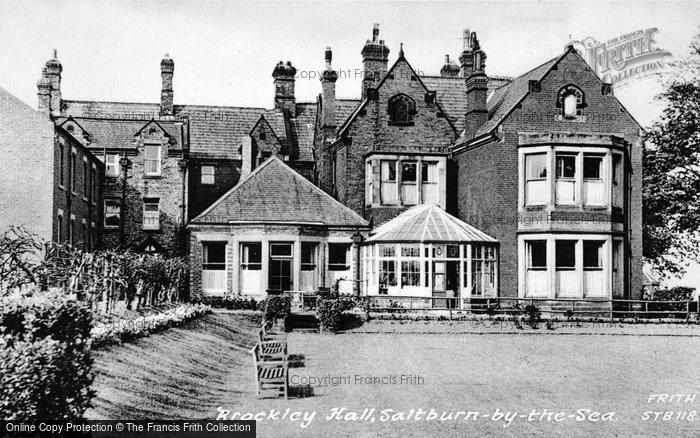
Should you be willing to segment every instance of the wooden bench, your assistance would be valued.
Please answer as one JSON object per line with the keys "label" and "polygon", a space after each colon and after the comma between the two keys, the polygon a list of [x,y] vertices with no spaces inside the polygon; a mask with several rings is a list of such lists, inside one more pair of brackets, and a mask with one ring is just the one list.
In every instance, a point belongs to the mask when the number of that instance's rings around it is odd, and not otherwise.
{"label": "wooden bench", "polygon": [[272,332],[272,323],[264,323],[262,327],[262,334],[263,340],[286,340],[287,337],[286,333],[282,333]]}
{"label": "wooden bench", "polygon": [[273,360],[265,359],[261,351],[262,347],[258,343],[251,351],[253,358],[255,373],[257,395],[261,399],[263,391],[273,389],[277,391],[279,396],[283,395],[286,400],[288,397],[288,364],[286,356],[284,358]]}
{"label": "wooden bench", "polygon": [[287,344],[286,339],[266,340],[264,333],[264,329],[260,329],[257,334],[258,334],[258,345],[260,348],[260,356],[264,358],[284,358],[286,361],[287,353]]}

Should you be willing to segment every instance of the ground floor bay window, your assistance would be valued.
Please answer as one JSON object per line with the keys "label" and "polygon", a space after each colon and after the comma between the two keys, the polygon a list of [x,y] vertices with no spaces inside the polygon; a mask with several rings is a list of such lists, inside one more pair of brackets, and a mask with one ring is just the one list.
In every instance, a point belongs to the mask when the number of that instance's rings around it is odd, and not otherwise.
{"label": "ground floor bay window", "polygon": [[622,240],[609,235],[547,234],[549,235],[520,235],[519,240],[519,269],[520,297],[537,298],[608,298],[620,296],[623,287]]}

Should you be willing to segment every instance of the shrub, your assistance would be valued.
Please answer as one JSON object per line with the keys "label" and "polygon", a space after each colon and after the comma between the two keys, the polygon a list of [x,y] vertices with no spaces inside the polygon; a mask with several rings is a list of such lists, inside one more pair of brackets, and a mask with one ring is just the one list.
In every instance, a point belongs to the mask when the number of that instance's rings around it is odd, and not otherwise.
{"label": "shrub", "polygon": [[[696,288],[688,287],[678,286],[667,289],[660,289],[655,291],[650,294],[645,294],[644,299],[650,301],[691,301]],[[656,303],[647,305],[650,312],[653,311],[678,311],[683,313],[677,316],[679,317],[685,317],[686,307],[686,303]],[[666,316],[673,317],[675,316],[671,314],[668,315],[660,313],[657,316],[662,317]]]}
{"label": "shrub", "polygon": [[336,299],[330,298],[323,298],[319,297],[316,308],[317,318],[319,319],[321,331],[334,333],[340,329],[343,304]]}
{"label": "shrub", "polygon": [[218,296],[216,297],[206,297],[196,300],[196,302],[208,305],[214,308],[224,308],[230,310],[258,310],[258,302],[252,297],[248,299],[238,296],[224,296],[222,297]]}
{"label": "shrub", "polygon": [[19,421],[44,420],[77,420],[82,418],[95,392],[90,389],[92,361],[89,341],[92,318],[89,308],[79,301],[60,292],[40,292],[32,290],[24,293],[14,293],[0,298],[0,400],[0,419]]}
{"label": "shrub", "polygon": [[283,319],[291,313],[291,299],[286,296],[271,296],[266,299],[266,304],[264,308],[264,320],[267,322],[273,322],[279,319]]}
{"label": "shrub", "polygon": [[526,323],[534,329],[537,329],[539,323],[541,319],[541,311],[538,306],[531,304],[525,305],[524,311],[527,317]]}

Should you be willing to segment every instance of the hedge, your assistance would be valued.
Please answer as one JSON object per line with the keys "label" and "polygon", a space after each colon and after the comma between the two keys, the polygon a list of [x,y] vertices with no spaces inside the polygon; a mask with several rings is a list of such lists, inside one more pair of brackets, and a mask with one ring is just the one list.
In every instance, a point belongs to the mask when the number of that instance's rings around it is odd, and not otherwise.
{"label": "hedge", "polygon": [[17,421],[48,420],[80,420],[95,394],[90,387],[92,381],[91,372],[93,361],[90,350],[90,332],[92,325],[92,314],[85,304],[61,292],[42,292],[31,290],[23,293],[18,292],[0,297],[0,419]]}

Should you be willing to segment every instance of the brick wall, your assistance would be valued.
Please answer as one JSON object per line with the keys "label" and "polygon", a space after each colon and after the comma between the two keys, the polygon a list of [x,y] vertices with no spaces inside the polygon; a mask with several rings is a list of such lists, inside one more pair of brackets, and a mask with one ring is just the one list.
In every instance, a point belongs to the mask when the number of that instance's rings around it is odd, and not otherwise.
{"label": "brick wall", "polygon": [[[236,185],[240,178],[241,160],[209,160],[191,159],[188,164],[189,194],[188,216],[190,220],[200,214],[233,187]],[[211,185],[201,183],[201,169],[203,165],[210,165],[215,167],[215,182]]]}
{"label": "brick wall", "polygon": [[[56,127],[54,155],[53,210],[53,225],[52,232],[53,240],[62,243],[68,242],[84,250],[101,247],[102,211],[102,189],[104,178],[104,164],[86,148],[72,135],[60,127]],[[72,234],[72,242],[70,242],[72,217],[75,218]],[[75,174],[74,176],[72,163],[73,155],[75,155]],[[59,212],[62,213],[62,220],[59,220]],[[93,191],[93,184],[97,187]]]}
{"label": "brick wall", "polygon": [[2,211],[0,215],[0,233],[11,225],[23,225],[42,239],[52,240],[52,222],[54,150],[54,127],[51,121],[5,90],[0,87],[0,148],[2,155],[0,162],[0,204]]}

